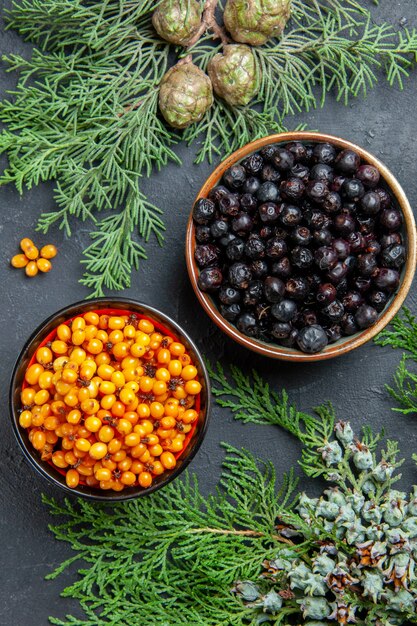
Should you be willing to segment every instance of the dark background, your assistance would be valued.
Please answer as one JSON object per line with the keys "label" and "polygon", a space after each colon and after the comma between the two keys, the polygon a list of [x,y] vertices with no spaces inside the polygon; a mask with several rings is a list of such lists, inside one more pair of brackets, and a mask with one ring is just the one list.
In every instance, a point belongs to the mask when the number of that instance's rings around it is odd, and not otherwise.
{"label": "dark background", "polygon": [[[61,307],[84,298],[88,292],[77,283],[82,271],[79,261],[81,252],[88,244],[89,225],[78,223],[70,240],[61,231],[52,230],[46,237],[34,232],[39,213],[54,209],[53,184],[45,184],[20,196],[12,186],[0,188],[0,279],[1,291],[0,324],[1,339],[0,398],[1,415],[0,446],[1,496],[0,537],[0,626],[45,626],[49,615],[63,616],[70,612],[77,614],[77,604],[58,596],[75,572],[66,572],[56,580],[46,582],[42,579],[70,554],[69,546],[54,540],[47,527],[52,520],[40,498],[41,492],[60,498],[60,492],[36,475],[24,460],[12,433],[7,405],[7,394],[13,364],[24,342],[38,324]],[[410,454],[417,451],[417,424],[413,415],[407,417],[391,412],[392,402],[383,385],[390,382],[401,355],[398,351],[369,344],[339,359],[316,364],[294,365],[259,357],[235,345],[214,326],[200,307],[190,286],[184,262],[184,235],[186,222],[195,194],[213,167],[208,164],[193,166],[194,151],[182,145],[178,149],[184,165],[167,167],[144,184],[151,200],[164,209],[167,229],[165,246],[161,248],[152,241],[147,247],[149,258],[133,276],[131,288],[121,294],[155,306],[174,318],[186,329],[209,359],[239,364],[246,371],[254,367],[277,388],[285,387],[298,407],[307,410],[326,399],[333,401],[340,418],[350,418],[356,428],[365,423],[377,429],[384,427],[388,435],[399,440],[406,460],[403,470],[403,485],[408,486],[417,480],[417,471]],[[366,100],[359,99],[346,107],[329,96],[325,107],[288,121],[290,127],[302,122],[309,128],[338,135],[364,146],[387,164],[405,189],[412,206],[417,202],[416,167],[417,116],[416,112],[417,68],[402,93],[388,87],[383,78]],[[297,462],[301,446],[291,436],[277,428],[242,424],[233,420],[229,411],[214,407],[207,437],[190,468],[199,476],[202,489],[206,494],[217,484],[223,452],[219,445],[221,441],[248,448],[260,457],[273,460],[279,475]],[[21,270],[11,269],[8,261],[17,251],[19,239],[32,236],[39,245],[51,242],[58,246],[59,252],[50,274],[28,279]],[[380,6],[372,10],[376,21],[386,20],[401,28],[406,17],[409,26],[417,26],[415,0],[381,1]],[[0,23],[0,53],[29,53],[30,49],[14,32],[4,32],[4,24]],[[16,75],[5,73],[5,65],[0,65],[0,98],[15,85]],[[417,300],[414,286],[406,304],[417,314]],[[301,487],[312,490],[311,481],[302,478]],[[8,0],[0,0],[0,10],[10,5]]]}

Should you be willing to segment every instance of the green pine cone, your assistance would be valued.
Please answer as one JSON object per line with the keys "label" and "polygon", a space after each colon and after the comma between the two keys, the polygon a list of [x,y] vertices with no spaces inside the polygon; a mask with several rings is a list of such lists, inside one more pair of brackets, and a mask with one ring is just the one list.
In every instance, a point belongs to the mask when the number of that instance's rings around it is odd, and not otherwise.
{"label": "green pine cone", "polygon": [[259,83],[259,77],[257,74],[255,58],[249,46],[236,44],[224,46],[223,54],[216,54],[210,62],[208,66],[208,73],[213,85],[213,88],[216,94],[232,106],[247,105],[256,93]]}
{"label": "green pine cone", "polygon": [[152,22],[155,29],[160,37],[168,42],[186,47],[200,26],[201,22],[201,8],[199,4],[196,0],[163,0],[154,12],[152,18]]}
{"label": "green pine cone", "polygon": [[161,82],[159,93],[159,108],[167,123],[174,128],[183,129],[192,124],[199,121],[213,104],[213,94],[212,85],[209,77],[191,61],[181,61],[167,71]]}
{"label": "green pine cone", "polygon": [[255,46],[264,44],[269,38],[279,36],[283,31],[289,19],[290,15],[291,0],[227,0],[226,6],[224,12],[224,23],[234,40],[243,43],[247,43]]}

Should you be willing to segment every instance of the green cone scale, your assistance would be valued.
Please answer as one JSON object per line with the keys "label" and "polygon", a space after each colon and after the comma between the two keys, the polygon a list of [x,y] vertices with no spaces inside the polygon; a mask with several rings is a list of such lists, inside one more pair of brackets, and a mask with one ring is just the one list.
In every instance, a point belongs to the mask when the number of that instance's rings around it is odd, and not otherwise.
{"label": "green cone scale", "polygon": [[183,129],[192,124],[201,120],[204,115],[213,104],[213,94],[212,85],[209,77],[191,61],[181,61],[167,71],[161,82],[159,94],[159,108],[167,123],[174,128]]}
{"label": "green cone scale", "polygon": [[238,42],[254,45],[263,45],[269,38],[281,35],[290,17],[291,0],[227,0],[224,12],[224,22],[233,39]]}
{"label": "green cone scale", "polygon": [[208,72],[216,94],[232,106],[242,106],[247,105],[256,93],[259,82],[256,65],[255,58],[249,46],[236,44],[224,46],[223,54],[216,54],[210,62],[208,66]]}
{"label": "green cone scale", "polygon": [[153,25],[159,36],[163,39],[173,44],[187,46],[190,41],[199,28],[201,23],[201,8],[199,3],[195,0],[163,0],[154,12],[152,18]]}

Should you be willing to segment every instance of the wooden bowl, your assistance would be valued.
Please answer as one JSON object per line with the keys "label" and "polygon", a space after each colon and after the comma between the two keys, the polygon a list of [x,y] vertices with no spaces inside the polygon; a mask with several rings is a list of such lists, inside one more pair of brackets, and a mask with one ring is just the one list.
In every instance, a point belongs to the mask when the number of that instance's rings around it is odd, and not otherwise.
{"label": "wooden bowl", "polygon": [[195,231],[191,213],[187,226],[186,241],[186,259],[189,276],[194,290],[201,304],[214,323],[230,337],[246,348],[269,357],[284,360],[302,362],[319,361],[339,356],[359,347],[373,338],[388,324],[398,311],[406,298],[414,276],[416,264],[416,227],[411,207],[401,186],[387,167],[373,155],[362,148],[346,140],[330,135],[313,132],[291,132],[267,136],[252,142],[233,153],[216,168],[203,185],[198,194],[196,200],[207,197],[211,189],[218,184],[226,170],[249,155],[270,144],[279,144],[295,141],[307,143],[328,142],[339,148],[355,150],[365,162],[374,166],[379,170],[382,180],[393,196],[404,217],[403,231],[407,253],[406,263],[402,271],[400,285],[397,292],[391,299],[375,324],[369,328],[329,345],[321,352],[314,354],[307,354],[295,349],[251,338],[238,331],[236,327],[222,317],[213,299],[198,288],[199,270],[194,259],[195,241]]}

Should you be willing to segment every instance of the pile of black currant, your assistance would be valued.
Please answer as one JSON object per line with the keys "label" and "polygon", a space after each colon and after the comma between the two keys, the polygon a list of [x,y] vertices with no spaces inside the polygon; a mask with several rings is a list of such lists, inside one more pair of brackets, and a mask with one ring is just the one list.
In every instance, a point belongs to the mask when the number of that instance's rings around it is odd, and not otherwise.
{"label": "pile of black currant", "polygon": [[211,190],[208,197],[197,200],[193,210],[196,243],[195,259],[200,271],[198,285],[201,290],[212,294],[223,317],[236,325],[239,331],[251,337],[312,353],[320,351],[328,344],[373,325],[398,286],[406,252],[401,234],[402,216],[390,194],[380,181],[379,171],[373,166],[362,162],[360,156],[352,150],[341,150],[328,143],[307,144],[292,142],[285,145],[269,145],[226,170],[221,184]]}

